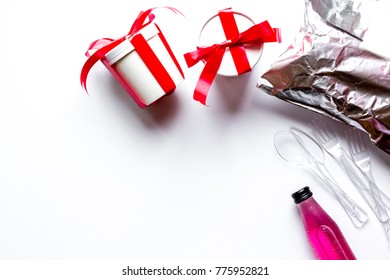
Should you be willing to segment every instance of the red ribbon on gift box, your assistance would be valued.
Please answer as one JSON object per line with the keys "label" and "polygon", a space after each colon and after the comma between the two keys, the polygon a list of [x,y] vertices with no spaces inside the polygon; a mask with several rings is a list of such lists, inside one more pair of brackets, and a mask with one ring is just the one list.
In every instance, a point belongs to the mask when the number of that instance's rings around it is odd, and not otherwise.
{"label": "red ribbon on gift box", "polygon": [[[127,34],[120,38],[115,40],[110,38],[104,38],[96,40],[90,44],[89,48],[85,54],[88,58],[83,67],[81,72],[80,79],[81,84],[85,91],[88,92],[86,85],[87,77],[89,72],[96,62],[102,59],[104,59],[106,54],[117,46],[122,42],[129,39],[145,64],[148,68],[163,90],[168,93],[169,89],[175,88],[175,85],[169,74],[151,49],[142,35],[137,32],[154,21],[155,17],[152,11],[159,8],[166,8],[176,13],[181,14],[178,10],[170,7],[158,7],[156,8],[152,8],[146,11],[142,11],[134,22]],[[177,60],[173,54],[161,32],[158,35],[163,42],[180,73],[184,78],[184,74]],[[133,96],[140,107],[145,107],[137,97]]]}
{"label": "red ribbon on gift box", "polygon": [[189,68],[201,61],[201,60],[205,61],[205,66],[197,83],[194,93],[194,99],[205,105],[208,92],[221,64],[226,48],[229,48],[233,58],[238,74],[242,74],[251,70],[248,59],[246,55],[244,45],[261,44],[268,42],[281,42],[280,29],[276,28],[272,28],[268,21],[256,24],[245,31],[241,33],[239,33],[234,17],[234,13],[230,8],[218,12],[227,40],[219,44],[215,44],[211,46],[203,47],[197,47],[196,51],[190,52],[183,55]]}

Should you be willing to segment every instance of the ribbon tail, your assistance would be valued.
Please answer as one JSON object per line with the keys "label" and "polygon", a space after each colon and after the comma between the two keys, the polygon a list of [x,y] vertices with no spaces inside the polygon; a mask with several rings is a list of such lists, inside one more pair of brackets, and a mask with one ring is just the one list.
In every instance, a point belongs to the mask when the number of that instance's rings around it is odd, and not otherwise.
{"label": "ribbon tail", "polygon": [[86,87],[87,77],[89,72],[96,62],[100,60],[100,57],[96,51],[95,53],[88,58],[83,67],[80,76],[80,81],[81,85],[88,95],[87,85]]}
{"label": "ribbon tail", "polygon": [[105,46],[98,50],[89,57],[85,63],[83,67],[80,75],[80,79],[81,85],[86,92],[88,93],[86,84],[87,80],[87,77],[89,72],[96,62],[97,62],[101,59],[112,49],[124,40],[124,38],[122,38],[116,41],[115,41],[110,44]]}
{"label": "ribbon tail", "polygon": [[194,100],[201,102],[204,105],[206,105],[206,101],[209,90],[214,79],[220,66],[225,52],[225,48],[221,48],[216,50],[214,55],[207,61],[198,81],[194,93]]}

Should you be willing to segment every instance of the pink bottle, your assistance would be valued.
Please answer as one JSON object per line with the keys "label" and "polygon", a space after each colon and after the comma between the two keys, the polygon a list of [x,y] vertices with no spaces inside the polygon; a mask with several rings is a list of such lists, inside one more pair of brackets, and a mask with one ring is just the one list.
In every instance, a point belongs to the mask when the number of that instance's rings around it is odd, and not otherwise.
{"label": "pink bottle", "polygon": [[294,201],[297,205],[306,230],[306,234],[311,246],[313,249],[318,259],[323,260],[356,260],[355,256],[338,226],[335,222],[323,209],[312,196],[313,195],[308,186],[304,188],[292,194]]}

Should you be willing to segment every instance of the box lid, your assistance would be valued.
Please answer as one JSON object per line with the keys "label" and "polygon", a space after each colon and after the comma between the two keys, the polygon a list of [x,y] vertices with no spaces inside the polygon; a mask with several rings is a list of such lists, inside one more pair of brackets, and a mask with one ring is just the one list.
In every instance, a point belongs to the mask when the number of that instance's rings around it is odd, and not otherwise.
{"label": "box lid", "polygon": [[[134,46],[131,43],[131,39],[135,34],[126,39],[113,49],[106,54],[105,58],[110,65],[114,64],[115,63],[126,55],[134,50]],[[159,33],[159,29],[157,27],[154,23],[151,23],[146,26],[140,30],[137,34],[141,33],[143,37],[147,40],[151,39],[153,37]]]}

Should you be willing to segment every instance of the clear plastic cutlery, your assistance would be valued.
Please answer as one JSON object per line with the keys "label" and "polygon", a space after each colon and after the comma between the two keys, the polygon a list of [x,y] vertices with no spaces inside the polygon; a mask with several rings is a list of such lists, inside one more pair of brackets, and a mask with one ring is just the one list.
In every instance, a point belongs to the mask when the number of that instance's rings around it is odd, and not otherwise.
{"label": "clear plastic cutlery", "polygon": [[387,244],[390,246],[390,220],[385,221],[387,222],[382,223],[387,239],[387,243],[388,242]]}
{"label": "clear plastic cutlery", "polygon": [[377,212],[384,210],[383,216],[386,218],[383,222],[383,226],[389,243],[390,241],[390,219],[383,202],[381,193],[379,190],[371,173],[371,166],[369,153],[365,142],[362,133],[354,129],[353,131],[352,129],[346,132],[346,136],[349,146],[350,151],[352,158],[356,164],[365,175],[369,185],[370,189],[375,200],[380,209],[379,208]]}
{"label": "clear plastic cutlery", "polygon": [[[386,222],[389,218],[384,204],[380,196],[378,188],[371,181],[367,174],[363,174],[360,168],[342,148],[341,145],[332,129],[323,120],[315,119],[310,124],[313,130],[315,136],[320,144],[343,168],[353,183],[360,194],[373,211],[378,219],[382,222]],[[359,148],[354,149],[359,151]]]}
{"label": "clear plastic cutlery", "polygon": [[[292,164],[308,168],[308,169],[313,171],[321,180],[328,189],[337,199],[353,223],[357,227],[362,227],[368,219],[366,212],[355,202],[340,188],[324,165],[324,156],[322,148],[316,143],[316,141],[304,132],[296,128],[293,128],[289,131],[279,131],[274,136],[274,145],[279,155],[286,161]],[[305,138],[306,142],[301,138]]]}

